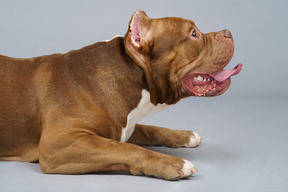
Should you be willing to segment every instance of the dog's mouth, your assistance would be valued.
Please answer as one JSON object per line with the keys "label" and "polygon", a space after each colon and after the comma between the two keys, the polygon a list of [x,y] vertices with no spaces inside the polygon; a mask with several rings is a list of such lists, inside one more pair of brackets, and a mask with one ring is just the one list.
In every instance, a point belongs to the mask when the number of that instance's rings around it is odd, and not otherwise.
{"label": "dog's mouth", "polygon": [[182,91],[187,94],[193,96],[200,96],[198,97],[207,96],[205,97],[213,96],[217,96],[222,94],[229,88],[231,81],[230,77],[236,75],[240,72],[242,68],[242,64],[238,64],[237,66],[232,69],[228,70],[223,69],[215,73],[209,74],[190,72],[186,74],[182,81]]}

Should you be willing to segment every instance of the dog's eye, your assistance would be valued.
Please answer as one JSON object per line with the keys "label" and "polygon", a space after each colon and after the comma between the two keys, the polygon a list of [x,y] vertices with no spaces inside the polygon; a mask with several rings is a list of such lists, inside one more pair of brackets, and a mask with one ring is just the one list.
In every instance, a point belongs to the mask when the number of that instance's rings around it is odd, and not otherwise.
{"label": "dog's eye", "polygon": [[190,32],[190,37],[193,38],[198,39],[199,35],[195,29],[192,29]]}

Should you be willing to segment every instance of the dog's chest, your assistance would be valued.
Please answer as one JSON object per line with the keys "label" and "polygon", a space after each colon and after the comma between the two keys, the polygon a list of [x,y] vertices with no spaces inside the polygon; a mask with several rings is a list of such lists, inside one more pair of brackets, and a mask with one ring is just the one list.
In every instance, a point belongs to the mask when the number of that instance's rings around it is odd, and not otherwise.
{"label": "dog's chest", "polygon": [[122,128],[121,142],[125,142],[129,139],[133,132],[135,127],[136,123],[146,116],[157,112],[162,110],[168,107],[170,105],[164,104],[160,104],[154,105],[150,100],[150,94],[147,90],[143,89],[142,92],[142,97],[136,108],[135,108],[128,114],[127,118],[127,122],[126,127]]}

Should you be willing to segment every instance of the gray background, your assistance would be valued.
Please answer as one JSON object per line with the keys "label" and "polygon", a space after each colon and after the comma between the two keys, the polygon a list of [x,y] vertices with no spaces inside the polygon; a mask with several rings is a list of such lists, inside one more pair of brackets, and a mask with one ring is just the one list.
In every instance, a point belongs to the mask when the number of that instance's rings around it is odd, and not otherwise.
{"label": "gray background", "polygon": [[127,29],[130,18],[137,9],[142,9],[152,18],[175,16],[194,20],[199,29],[203,32],[217,31],[226,28],[232,31],[235,44],[235,51],[234,56],[227,68],[232,68],[241,61],[244,65],[242,72],[237,76],[233,77],[230,89],[223,96],[212,98],[188,98],[162,112],[146,118],[141,122],[177,129],[191,129],[197,131],[204,139],[202,145],[194,149],[175,149],[155,147],[150,147],[150,149],[185,158],[192,162],[199,170],[198,174],[188,179],[177,182],[169,182],[159,179],[148,177],[137,177],[126,174],[93,174],[76,176],[66,175],[42,175],[38,164],[11,162],[0,162],[0,191],[134,191],[245,191],[284,191],[288,189],[287,178],[288,143],[286,140],[288,119],[288,81],[286,75],[288,68],[288,58],[287,49],[288,39],[287,32],[288,26],[287,1],[274,0],[268,1],[234,1],[230,0],[200,1],[151,0],[141,1],[133,0],[117,1],[67,0],[31,1],[0,0],[0,54],[23,58],[38,56],[57,52],[64,53],[70,50],[80,48],[98,41],[113,38],[116,34],[124,35]]}

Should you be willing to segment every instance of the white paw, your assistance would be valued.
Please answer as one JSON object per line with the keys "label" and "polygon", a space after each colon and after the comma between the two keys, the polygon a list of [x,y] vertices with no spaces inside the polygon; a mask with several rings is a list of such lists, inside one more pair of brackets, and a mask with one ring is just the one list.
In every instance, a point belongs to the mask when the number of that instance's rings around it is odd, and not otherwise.
{"label": "white paw", "polygon": [[181,173],[180,176],[181,178],[185,178],[189,177],[194,174],[198,173],[198,171],[194,166],[193,164],[186,160],[183,161],[185,162],[182,169],[183,175]]}
{"label": "white paw", "polygon": [[193,132],[193,134],[195,135],[190,137],[190,142],[187,144],[183,146],[187,147],[195,147],[199,145],[200,145],[200,144],[203,139],[197,132]]}

